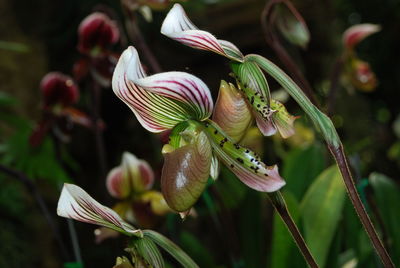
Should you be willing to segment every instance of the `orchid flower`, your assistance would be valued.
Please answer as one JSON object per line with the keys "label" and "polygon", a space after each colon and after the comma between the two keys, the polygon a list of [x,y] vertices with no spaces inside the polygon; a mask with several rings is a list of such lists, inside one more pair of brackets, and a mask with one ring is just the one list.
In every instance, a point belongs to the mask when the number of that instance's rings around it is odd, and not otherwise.
{"label": "orchid flower", "polygon": [[[137,229],[122,219],[116,212],[109,208],[100,204],[81,188],[72,184],[64,184],[57,206],[57,214],[62,217],[69,218],[84,222],[102,226],[121,233],[130,237],[128,251],[136,265],[138,260],[146,267],[165,267],[162,257],[157,245],[163,248],[169,253],[180,263],[186,268],[193,267],[198,267],[189,256],[185,253],[176,245],[166,237],[154,231]],[[127,267],[123,265],[115,267]],[[121,262],[117,262],[119,265]]]}
{"label": "orchid flower", "polygon": [[[67,142],[69,141],[69,131],[71,127],[71,123],[81,125],[85,127],[91,128],[93,124],[87,115],[81,111],[72,106],[79,101],[79,87],[71,77],[59,72],[50,72],[42,78],[40,85],[40,89],[42,100],[42,118],[38,123],[30,137],[30,143],[32,146],[36,146],[40,145],[47,134],[51,130],[61,140]],[[101,122],[99,124],[101,127]]]}
{"label": "orchid flower", "polygon": [[[160,218],[171,211],[164,198],[161,192],[151,189],[154,182],[154,173],[151,167],[146,161],[139,159],[134,155],[128,152],[124,152],[121,165],[114,168],[108,173],[106,180],[107,189],[110,195],[119,200],[115,205],[114,209],[122,218],[134,223],[141,227],[151,228],[157,223]],[[100,242],[109,236],[110,232],[108,232],[103,229],[99,229],[95,232],[96,236],[96,241]]]}
{"label": "orchid flower", "polygon": [[78,46],[78,50],[83,54],[87,54],[93,56],[103,53],[110,46],[118,42],[120,35],[119,30],[116,23],[112,20],[105,14],[100,12],[94,12],[88,16],[83,20],[79,26],[78,31],[79,42]]}
{"label": "orchid flower", "polygon": [[364,24],[357,24],[347,29],[343,34],[343,42],[345,50],[344,49],[343,58],[344,66],[343,81],[346,82],[345,85],[351,85],[350,89],[355,88],[361,91],[366,92],[374,91],[377,86],[377,80],[375,74],[372,70],[368,62],[366,62],[358,58],[355,48],[359,43],[369,36],[380,31],[381,29],[380,25],[366,23]]}
{"label": "orchid flower", "polygon": [[285,183],[278,173],[277,166],[266,166],[255,153],[239,145],[220,128],[216,123],[209,119],[214,106],[209,89],[200,79],[190,74],[182,72],[168,72],[147,76],[142,67],[136,49],[130,46],[122,54],[114,72],[112,86],[115,94],[131,109],[142,126],[149,131],[155,133],[171,129],[170,140],[163,148],[165,160],[162,172],[161,183],[162,192],[169,206],[176,211],[183,212],[191,208],[203,191],[210,175],[216,177],[218,166],[217,158],[225,164],[246,185],[258,191],[271,192],[279,190]]}
{"label": "orchid flower", "polygon": [[210,33],[199,29],[191,22],[180,4],[175,4],[166,17],[161,28],[161,33],[171,38],[188,46],[198,49],[211,51],[226,57],[234,62],[231,66],[236,78],[239,88],[247,102],[252,108],[252,113],[256,119],[256,123],[260,130],[266,137],[275,134],[277,130],[285,139],[294,134],[293,121],[297,118],[290,115],[282,104],[271,99],[269,87],[266,78],[258,65],[242,54],[238,48],[233,44],[227,41],[218,39]]}

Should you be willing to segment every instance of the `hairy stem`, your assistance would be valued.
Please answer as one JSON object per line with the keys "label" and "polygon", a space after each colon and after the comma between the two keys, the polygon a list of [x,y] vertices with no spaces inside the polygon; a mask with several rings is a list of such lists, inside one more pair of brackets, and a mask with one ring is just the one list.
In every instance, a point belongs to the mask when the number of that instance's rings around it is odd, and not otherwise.
{"label": "hairy stem", "polygon": [[393,263],[378,235],[364,207],[356,190],[355,185],[348,166],[341,141],[330,118],[320,111],[307,97],[300,87],[282,70],[273,63],[267,59],[258,55],[247,55],[246,58],[255,62],[266,72],[272,76],[296,101],[303,110],[304,110],[314,123],[318,130],[320,130],[327,144],[328,148],[335,159],[340,170],[350,199],[358,215],[360,220],[370,239],[377,253],[385,267],[389,268],[394,267]]}
{"label": "hairy stem", "polygon": [[288,209],[281,192],[277,191],[279,192],[273,193],[268,195],[274,207],[287,227],[294,240],[302,254],[309,267],[313,268],[317,268],[319,267],[311,253],[302,236],[296,224],[293,220]]}
{"label": "hairy stem", "polygon": [[390,257],[377,233],[371,221],[361,200],[359,196],[350,171],[345,154],[342,144],[338,148],[328,144],[328,148],[335,159],[339,168],[345,183],[348,194],[364,228],[366,231],[375,249],[383,264],[387,268],[393,268],[395,267]]}
{"label": "hairy stem", "polygon": [[56,240],[59,247],[64,260],[67,261],[73,260],[72,259],[69,253],[60,233],[51,215],[50,211],[45,202],[41,194],[34,183],[33,183],[31,179],[27,177],[24,173],[12,169],[7,167],[0,164],[0,172],[2,172],[24,184],[27,189],[32,195],[36,201],[44,216]]}

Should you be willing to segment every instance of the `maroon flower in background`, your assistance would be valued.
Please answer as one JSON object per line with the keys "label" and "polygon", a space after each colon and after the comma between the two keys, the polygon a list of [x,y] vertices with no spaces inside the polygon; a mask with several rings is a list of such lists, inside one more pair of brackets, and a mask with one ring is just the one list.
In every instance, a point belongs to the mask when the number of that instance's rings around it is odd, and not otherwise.
{"label": "maroon flower in background", "polygon": [[83,20],[80,25],[78,31],[79,41],[78,46],[78,50],[83,54],[87,54],[96,55],[103,52],[107,47],[114,44],[118,42],[120,34],[119,35],[119,30],[115,22],[111,20],[108,16],[103,13],[99,12],[95,12],[90,15]]}
{"label": "maroon flower in background", "polygon": [[58,72],[51,72],[44,76],[41,82],[40,87],[44,103],[44,108],[56,105],[68,106],[76,103],[79,98],[79,92],[78,87],[75,83],[71,77]]}

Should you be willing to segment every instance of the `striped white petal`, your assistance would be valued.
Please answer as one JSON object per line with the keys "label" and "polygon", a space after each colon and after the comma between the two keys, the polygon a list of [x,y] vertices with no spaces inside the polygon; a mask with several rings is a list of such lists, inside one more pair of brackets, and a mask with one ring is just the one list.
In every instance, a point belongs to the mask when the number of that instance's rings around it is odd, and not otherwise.
{"label": "striped white petal", "polygon": [[72,184],[64,184],[59,201],[58,200],[57,213],[59,216],[73,219],[83,222],[94,224],[106,227],[130,236],[132,235],[141,237],[142,233],[140,229],[137,229],[123,220],[116,212],[109,208],[100,204],[100,203],[95,200],[81,188]]}
{"label": "striped white petal", "polygon": [[190,20],[180,4],[175,4],[166,17],[161,28],[161,33],[173,39],[186,45],[197,49],[213,51],[214,52],[236,61],[243,62],[243,55],[235,45],[225,40],[219,40],[209,32],[199,30]]}

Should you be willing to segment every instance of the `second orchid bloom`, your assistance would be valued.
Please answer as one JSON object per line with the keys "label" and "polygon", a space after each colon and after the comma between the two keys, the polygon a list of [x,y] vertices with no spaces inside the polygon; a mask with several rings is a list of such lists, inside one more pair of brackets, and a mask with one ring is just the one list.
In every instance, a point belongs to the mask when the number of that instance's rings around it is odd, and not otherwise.
{"label": "second orchid bloom", "polygon": [[216,178],[218,173],[218,162],[220,161],[224,164],[246,185],[258,191],[271,192],[279,190],[285,183],[278,173],[277,166],[266,166],[254,152],[239,145],[237,141],[227,135],[223,129],[210,119],[214,106],[209,89],[200,79],[190,74],[182,72],[168,72],[147,76],[142,67],[136,49],[130,46],[122,54],[114,72],[112,86],[115,94],[128,105],[144,128],[153,133],[157,133],[167,130],[171,130],[169,143],[164,146],[163,151],[165,161],[162,172],[161,183],[162,192],[169,206],[175,211],[184,212],[190,209],[200,196],[206,186],[209,176]]}

